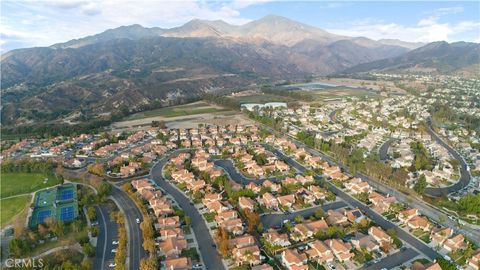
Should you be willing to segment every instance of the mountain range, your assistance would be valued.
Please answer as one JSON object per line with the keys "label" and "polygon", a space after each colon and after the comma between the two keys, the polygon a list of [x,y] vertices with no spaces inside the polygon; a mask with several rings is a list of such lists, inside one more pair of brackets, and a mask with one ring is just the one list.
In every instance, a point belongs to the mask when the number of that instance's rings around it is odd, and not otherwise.
{"label": "mountain range", "polygon": [[371,70],[399,70],[404,68],[423,67],[440,72],[450,72],[479,63],[478,54],[479,44],[471,43],[449,44],[445,42],[428,44],[404,42],[397,40],[373,40],[366,38],[335,35],[324,30],[277,16],[269,16],[238,26],[219,21],[192,20],[182,26],[169,29],[155,27],[147,28],[137,25],[123,26],[95,35],[50,46],[15,50],[3,54],[1,60],[2,86],[2,126],[11,126],[58,120],[73,122],[103,117],[120,110],[134,111],[180,103],[196,98],[204,93],[290,79],[294,80],[345,72],[363,72]]}

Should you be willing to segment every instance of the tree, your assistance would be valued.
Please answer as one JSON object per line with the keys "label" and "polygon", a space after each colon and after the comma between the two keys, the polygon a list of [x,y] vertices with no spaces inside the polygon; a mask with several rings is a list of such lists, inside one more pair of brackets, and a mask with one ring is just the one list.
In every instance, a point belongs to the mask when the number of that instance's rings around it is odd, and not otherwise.
{"label": "tree", "polygon": [[95,163],[97,164],[93,164],[88,167],[88,172],[96,175],[101,176],[105,175],[105,170],[103,164],[99,163]]}
{"label": "tree", "polygon": [[185,219],[185,224],[188,226],[190,226],[192,222],[192,220],[189,216],[185,216],[184,221]]}
{"label": "tree", "polygon": [[257,230],[259,223],[260,225],[260,218],[258,214],[248,209],[245,209],[244,214],[247,221],[248,228],[248,232],[253,233],[256,228]]}
{"label": "tree", "polygon": [[217,233],[216,237],[218,245],[218,249],[220,253],[222,256],[227,257],[229,254],[229,236],[227,231],[222,227],[220,227],[217,231]]}
{"label": "tree", "polygon": [[421,174],[418,179],[415,185],[414,186],[413,190],[419,194],[423,195],[427,186],[426,178],[424,174]]}
{"label": "tree", "polygon": [[88,219],[92,221],[95,220],[96,220],[96,209],[94,207],[90,206],[87,209],[87,215]]}
{"label": "tree", "polygon": [[92,244],[88,243],[84,243],[86,244],[83,244],[82,248],[84,253],[89,257],[93,257],[95,254],[95,248]]}
{"label": "tree", "polygon": [[140,270],[154,270],[159,269],[158,262],[155,256],[151,256],[147,258],[142,258],[140,262]]}
{"label": "tree", "polygon": [[325,213],[323,209],[322,208],[318,208],[315,212],[314,214],[317,219],[321,219],[321,218],[325,217]]}

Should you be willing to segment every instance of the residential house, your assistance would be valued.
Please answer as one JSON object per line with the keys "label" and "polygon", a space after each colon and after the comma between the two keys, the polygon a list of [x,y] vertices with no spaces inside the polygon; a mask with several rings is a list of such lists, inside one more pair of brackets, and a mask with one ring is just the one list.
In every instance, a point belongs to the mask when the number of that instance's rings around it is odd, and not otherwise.
{"label": "residential house", "polygon": [[188,270],[192,269],[192,265],[191,261],[189,257],[181,257],[177,258],[167,258],[165,261],[165,269],[168,270]]}
{"label": "residential house", "polygon": [[409,220],[419,215],[419,213],[418,209],[414,208],[410,208],[399,212],[397,217],[401,222],[405,223]]}
{"label": "residential house", "polygon": [[424,231],[428,231],[430,230],[431,224],[429,223],[428,219],[422,216],[415,216],[407,221],[407,226],[411,229],[413,230],[417,229],[421,229]]}
{"label": "residential house", "polygon": [[327,245],[323,242],[319,240],[316,240],[307,244],[311,248],[306,251],[306,252],[309,258],[309,259],[314,260],[320,263],[320,264],[329,263],[334,261],[334,257],[333,253]]}
{"label": "residential house", "polygon": [[381,246],[393,243],[393,239],[381,228],[377,226],[373,226],[369,228],[368,233],[371,236],[378,242]]}
{"label": "residential house", "polygon": [[468,261],[468,265],[471,269],[478,270],[480,269],[480,249],[477,249],[473,254],[473,255]]}
{"label": "residential house", "polygon": [[370,235],[366,235],[360,232],[356,232],[355,236],[351,239],[351,242],[354,247],[359,250],[364,249],[368,251],[369,252],[376,251],[380,249],[380,246],[376,240]]}
{"label": "residential house", "polygon": [[180,227],[180,220],[179,216],[174,216],[172,217],[161,217],[157,219],[158,226],[160,229],[173,228]]}
{"label": "residential house", "polygon": [[292,206],[295,202],[295,195],[293,194],[288,194],[290,195],[286,195],[278,197],[277,198],[279,205],[283,206],[284,207],[288,208],[292,207]]}
{"label": "residential house", "polygon": [[180,228],[169,228],[165,229],[161,229],[160,232],[160,238],[163,240],[167,240],[165,239],[171,238],[184,239],[184,233],[182,229]]}
{"label": "residential house", "polygon": [[187,241],[184,239],[169,238],[164,241],[160,243],[160,249],[163,254],[168,258],[169,257],[178,257],[181,253],[181,251],[187,248]]}
{"label": "residential house", "polygon": [[361,221],[365,219],[365,217],[362,212],[358,209],[354,209],[345,212],[345,215],[350,222],[360,223]]}
{"label": "residential house", "polygon": [[339,210],[328,210],[327,213],[327,219],[328,224],[333,225],[343,225],[348,224],[348,218]]}
{"label": "residential house", "polygon": [[434,245],[439,246],[443,245],[445,241],[453,235],[453,231],[452,229],[448,227],[444,228],[435,228],[437,227],[433,228],[430,234],[431,242]]}
{"label": "residential house", "polygon": [[333,252],[335,256],[338,260],[342,262],[350,260],[355,255],[351,252],[350,251],[351,247],[348,243],[344,243],[342,240],[336,239],[330,239],[325,241],[325,243]]}
{"label": "residential house", "polygon": [[234,261],[235,261],[236,265],[251,265],[249,266],[257,265],[261,263],[260,254],[260,250],[258,246],[254,245],[253,246],[249,246],[238,248],[234,248],[232,252]]}
{"label": "residential house", "polygon": [[264,233],[263,236],[268,242],[272,244],[277,246],[286,247],[291,245],[291,243],[287,234],[279,234],[276,230],[272,229],[269,229],[268,232]]}
{"label": "residential house", "polygon": [[328,225],[324,219],[319,219],[321,220],[313,221],[309,221],[294,225],[293,232],[291,235],[292,239],[296,241],[303,241],[314,236],[314,234],[318,232],[319,231],[325,231],[328,229]]}
{"label": "residential house", "polygon": [[465,239],[463,235],[462,234],[458,234],[446,240],[443,245],[443,248],[449,252],[451,252],[455,251],[464,247],[464,243]]}
{"label": "residential house", "polygon": [[281,260],[285,267],[289,270],[308,270],[307,261],[307,256],[304,254],[300,254],[294,249],[287,249],[282,252],[281,256]]}
{"label": "residential house", "polygon": [[244,196],[240,197],[239,198],[239,208],[243,210],[245,209],[249,209],[250,211],[254,211],[255,206],[255,202],[251,199],[247,197],[242,197]]}
{"label": "residential house", "polygon": [[231,239],[229,245],[235,248],[241,248],[255,245],[255,240],[253,236],[248,234],[247,234]]}
{"label": "residential house", "polygon": [[261,199],[256,199],[258,200],[260,204],[262,204],[266,207],[270,209],[278,209],[278,203],[277,198],[272,195],[271,193],[267,192],[263,194]]}

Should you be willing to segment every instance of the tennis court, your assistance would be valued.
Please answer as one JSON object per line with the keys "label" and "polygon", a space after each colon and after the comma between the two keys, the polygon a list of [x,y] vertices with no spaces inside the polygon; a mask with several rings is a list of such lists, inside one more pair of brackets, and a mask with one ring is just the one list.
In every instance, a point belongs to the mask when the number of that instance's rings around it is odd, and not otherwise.
{"label": "tennis court", "polygon": [[68,185],[70,186],[66,186],[58,187],[57,197],[57,201],[66,201],[70,200],[75,199],[76,191],[75,193],[75,188],[76,187]]}
{"label": "tennis court", "polygon": [[57,215],[58,219],[62,221],[70,221],[75,219],[78,215],[78,209],[75,204],[70,204],[62,206],[59,208],[59,212]]}
{"label": "tennis court", "polygon": [[51,189],[44,190],[37,192],[36,197],[36,204],[35,202],[36,207],[41,207],[48,206],[54,204],[56,196],[57,196],[57,191],[56,187]]}
{"label": "tennis court", "polygon": [[46,219],[51,217],[57,220],[66,222],[67,221],[72,221],[78,217],[78,204],[77,200],[76,187],[71,184],[64,185],[37,192],[35,201],[35,205],[29,223],[30,227],[35,227],[39,224],[44,223]]}

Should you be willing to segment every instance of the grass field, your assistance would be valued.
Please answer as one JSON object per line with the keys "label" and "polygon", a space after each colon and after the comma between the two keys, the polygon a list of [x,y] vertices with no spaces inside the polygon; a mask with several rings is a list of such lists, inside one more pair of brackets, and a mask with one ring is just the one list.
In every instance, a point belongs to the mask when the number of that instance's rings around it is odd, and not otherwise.
{"label": "grass field", "polygon": [[31,195],[26,195],[24,196],[20,196],[11,198],[3,199],[0,202],[0,224],[2,227],[12,221],[16,216],[21,214],[29,205],[31,199]]}
{"label": "grass field", "polygon": [[198,114],[211,113],[219,112],[228,111],[228,109],[214,107],[204,102],[196,102],[194,103],[171,107],[167,107],[148,111],[136,113],[129,116],[122,120],[136,120],[140,119],[145,118],[160,116],[168,118],[180,116],[194,115]]}
{"label": "grass field", "polygon": [[[52,175],[48,175],[39,173],[2,173],[0,183],[1,187],[0,192],[0,197],[3,198],[16,195],[34,192],[40,189],[48,187],[53,186],[60,183],[59,179]],[[45,184],[44,181],[47,177],[49,179]]]}
{"label": "grass field", "polygon": [[280,96],[267,94],[260,94],[256,95],[242,96],[230,97],[241,103],[258,103],[277,102],[285,102],[292,101],[292,99],[287,97]]}

